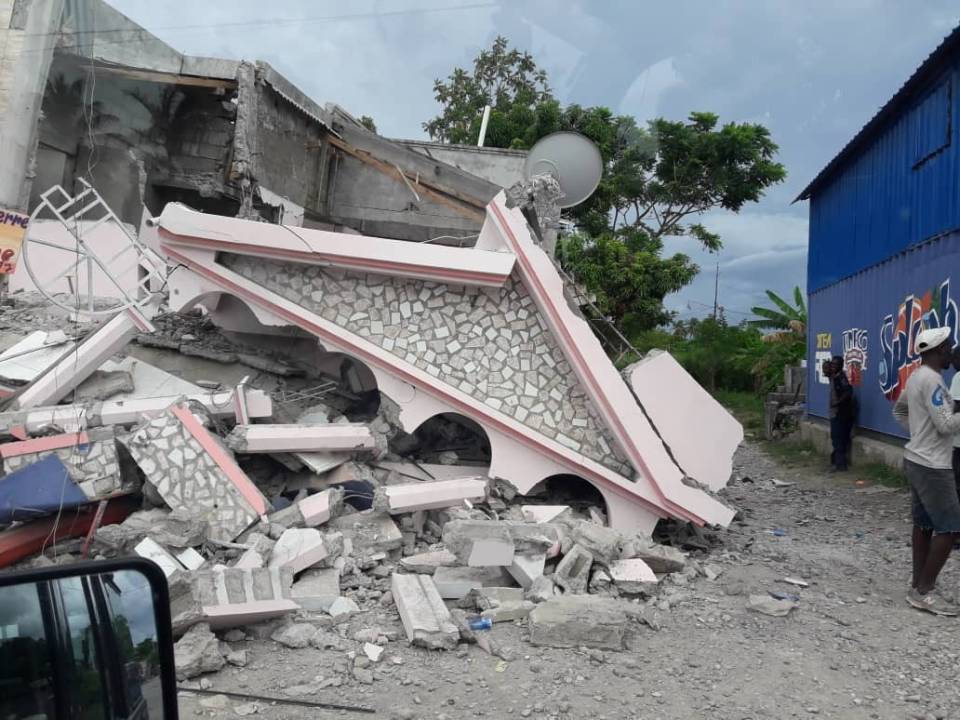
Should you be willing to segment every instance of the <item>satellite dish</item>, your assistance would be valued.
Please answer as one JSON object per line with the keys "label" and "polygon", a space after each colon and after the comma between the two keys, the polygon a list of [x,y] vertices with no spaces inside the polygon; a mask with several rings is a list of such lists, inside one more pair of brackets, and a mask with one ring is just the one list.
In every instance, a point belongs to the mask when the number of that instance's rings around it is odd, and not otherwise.
{"label": "satellite dish", "polygon": [[585,136],[578,133],[565,131],[550,134],[539,140],[529,152],[524,167],[524,176],[528,179],[535,175],[548,174],[554,177],[559,183],[563,196],[559,204],[561,208],[572,207],[584,201],[596,190],[602,175],[603,165],[602,157],[596,145]]}

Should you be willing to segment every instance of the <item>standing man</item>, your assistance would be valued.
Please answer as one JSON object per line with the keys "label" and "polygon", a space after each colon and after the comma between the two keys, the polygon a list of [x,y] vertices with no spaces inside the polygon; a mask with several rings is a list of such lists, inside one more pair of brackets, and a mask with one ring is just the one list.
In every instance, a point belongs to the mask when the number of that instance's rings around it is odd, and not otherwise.
{"label": "standing man", "polygon": [[851,437],[854,421],[854,400],[853,389],[848,380],[843,368],[844,364],[842,356],[834,356],[830,363],[828,376],[831,384],[830,399],[830,415],[831,437],[833,451],[831,457],[833,467],[831,471],[844,472],[848,470],[849,456]]}
{"label": "standing man", "polygon": [[911,487],[913,518],[912,548],[913,552],[912,586],[906,601],[916,608],[939,615],[956,616],[958,611],[955,605],[935,591],[936,580],[950,553],[955,540],[960,536],[960,503],[952,470],[953,438],[960,430],[960,414],[954,414],[952,399],[942,377],[942,371],[952,362],[952,350],[949,344],[950,328],[943,327],[925,330],[916,337],[915,348],[921,357],[921,366],[911,374],[894,407],[893,415],[911,434],[904,452],[904,471]]}
{"label": "standing man", "polygon": [[[950,392],[953,403],[953,408],[954,412],[960,412],[960,346],[953,351],[952,362],[952,366],[955,372],[950,388]],[[953,453],[952,460],[954,476],[957,485],[958,495],[960,495],[960,434],[954,436],[953,445]]]}

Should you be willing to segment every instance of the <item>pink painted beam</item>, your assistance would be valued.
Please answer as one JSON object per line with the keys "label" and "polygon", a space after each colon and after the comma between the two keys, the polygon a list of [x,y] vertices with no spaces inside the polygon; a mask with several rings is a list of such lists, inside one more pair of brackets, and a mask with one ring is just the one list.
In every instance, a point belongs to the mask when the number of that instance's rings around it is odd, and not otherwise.
{"label": "pink painted beam", "polygon": [[683,482],[684,475],[670,457],[656,433],[585,320],[573,312],[564,296],[562,280],[548,255],[534,243],[522,212],[518,209],[507,209],[503,192],[488,204],[487,223],[492,223],[498,230],[504,243],[517,257],[517,272],[553,335],[603,420],[639,475],[650,482],[662,505],[674,516],[700,524],[708,523],[728,525],[735,511],[712,496]]}
{"label": "pink painted beam", "polygon": [[479,501],[484,499],[486,491],[486,478],[471,477],[433,482],[418,482],[387,486],[383,486],[377,489],[374,502],[376,507],[392,514],[399,514],[462,505],[465,500]]}
{"label": "pink painted beam", "polygon": [[112,355],[121,349],[139,332],[152,332],[154,328],[149,321],[138,309],[130,308],[121,312],[86,338],[54,365],[35,380],[14,398],[11,404],[11,408],[20,409],[55,404],[89,376]]}
{"label": "pink painted beam", "polygon": [[70,433],[25,440],[18,442],[11,442],[0,445],[0,455],[3,459],[44,452],[87,444],[90,439],[85,431],[77,433]]}
{"label": "pink painted beam", "polygon": [[171,411],[185,428],[198,442],[258,515],[265,515],[268,511],[266,500],[255,485],[220,444],[186,407],[181,405],[173,405]]}
{"label": "pink painted beam", "polygon": [[368,425],[352,424],[273,424],[237,425],[227,438],[227,445],[236,452],[245,453],[306,452],[345,452],[375,449],[376,443]]}
{"label": "pink painted beam", "polygon": [[192,211],[179,203],[168,203],[158,218],[153,220],[163,244],[188,246],[311,264],[332,265],[342,269],[454,283],[463,285],[502,286],[512,271],[514,258],[508,253],[425,244],[305,228],[259,223]]}

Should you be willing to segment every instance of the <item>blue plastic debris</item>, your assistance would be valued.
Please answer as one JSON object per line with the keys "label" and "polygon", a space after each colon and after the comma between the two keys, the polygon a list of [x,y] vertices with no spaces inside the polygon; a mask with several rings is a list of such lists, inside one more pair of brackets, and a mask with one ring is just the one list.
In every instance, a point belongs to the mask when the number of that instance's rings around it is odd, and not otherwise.
{"label": "blue plastic debris", "polygon": [[56,513],[62,509],[74,508],[90,501],[83,492],[72,479],[67,468],[57,455],[51,454],[40,460],[13,472],[0,479],[0,524],[32,519],[37,517]]}

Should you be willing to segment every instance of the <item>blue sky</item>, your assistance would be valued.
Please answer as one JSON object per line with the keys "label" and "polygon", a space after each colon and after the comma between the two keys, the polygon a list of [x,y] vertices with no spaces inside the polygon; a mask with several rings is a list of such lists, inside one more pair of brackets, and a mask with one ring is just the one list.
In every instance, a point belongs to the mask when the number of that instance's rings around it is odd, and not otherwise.
{"label": "blue sky", "polygon": [[950,0],[927,0],[923,3],[865,0],[797,2],[793,0],[734,0],[649,2],[645,0],[479,0],[356,0],[348,4],[321,0],[204,0],[112,0],[114,6],[182,52],[199,55],[266,60],[320,103],[337,102],[355,115],[372,115],[383,136],[423,138],[421,123],[437,113],[431,84],[457,66],[469,67],[472,58],[498,34],[534,54],[562,103],[603,104],[644,121],[659,115],[677,120],[698,109],[719,113],[722,121],[758,121],[770,128],[788,172],[788,180],[741,214],[710,213],[701,222],[722,235],[725,247],[719,254],[700,253],[689,239],[669,240],[668,250],[690,253],[703,269],[692,285],[668,299],[668,306],[686,317],[705,313],[713,300],[714,267],[720,265],[719,297],[731,320],[741,320],[769,287],[785,295],[806,279],[807,204],[790,204],[803,187],[894,92],[960,19],[960,10]]}

